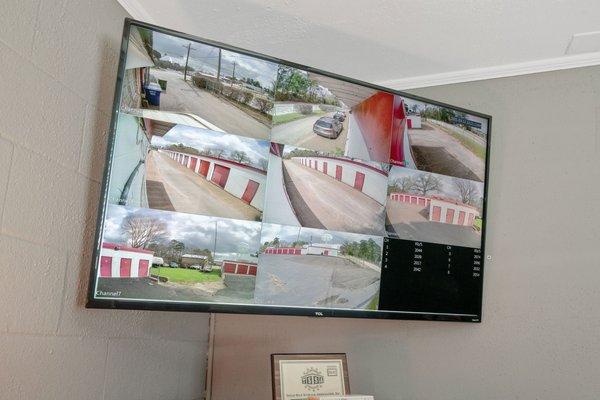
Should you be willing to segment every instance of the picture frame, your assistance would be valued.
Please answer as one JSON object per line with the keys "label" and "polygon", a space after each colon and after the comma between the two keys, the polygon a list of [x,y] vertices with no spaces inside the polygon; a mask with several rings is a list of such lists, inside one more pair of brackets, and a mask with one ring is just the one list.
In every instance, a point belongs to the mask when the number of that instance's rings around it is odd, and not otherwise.
{"label": "picture frame", "polygon": [[291,400],[297,398],[325,395],[350,395],[350,389],[348,372],[347,357],[346,353],[281,353],[271,355],[272,388],[273,400]]}

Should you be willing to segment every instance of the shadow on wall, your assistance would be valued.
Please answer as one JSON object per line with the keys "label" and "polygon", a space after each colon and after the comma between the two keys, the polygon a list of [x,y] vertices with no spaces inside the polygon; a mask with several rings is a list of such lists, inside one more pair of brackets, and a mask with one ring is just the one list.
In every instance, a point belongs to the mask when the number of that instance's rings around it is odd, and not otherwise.
{"label": "shadow on wall", "polygon": [[[77,267],[79,271],[76,298],[76,306],[85,308],[90,277],[96,227],[96,221],[100,205],[102,183],[109,135],[111,128],[111,112],[106,112],[100,108],[104,105],[112,105],[114,90],[112,84],[107,84],[103,82],[98,85],[102,89],[98,91],[98,107],[87,106],[85,120],[84,134],[88,136],[89,143],[87,148],[83,148],[80,163],[80,169],[83,162],[87,161],[88,169],[81,172],[90,177],[88,188],[80,188],[85,192],[86,200],[85,223],[84,231],[86,235],[83,247],[80,252]],[[107,37],[102,39],[102,59],[112,61],[101,63],[98,77],[114,77],[115,81],[120,50],[120,44]],[[84,157],[89,157],[85,161]]]}

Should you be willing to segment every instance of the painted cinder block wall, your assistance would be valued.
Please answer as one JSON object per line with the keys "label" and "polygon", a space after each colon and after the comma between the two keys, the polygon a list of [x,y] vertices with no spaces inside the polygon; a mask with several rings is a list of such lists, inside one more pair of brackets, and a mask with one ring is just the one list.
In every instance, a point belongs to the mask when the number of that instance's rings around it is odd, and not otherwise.
{"label": "painted cinder block wall", "polygon": [[0,400],[41,399],[48,400],[199,399],[202,395],[206,354],[207,315],[201,314],[99,310],[88,310],[84,308],[106,142],[114,89],[123,21],[127,14],[114,0],[76,0],[56,1],[24,0],[2,2],[0,13],[0,63],[2,74],[0,110]]}

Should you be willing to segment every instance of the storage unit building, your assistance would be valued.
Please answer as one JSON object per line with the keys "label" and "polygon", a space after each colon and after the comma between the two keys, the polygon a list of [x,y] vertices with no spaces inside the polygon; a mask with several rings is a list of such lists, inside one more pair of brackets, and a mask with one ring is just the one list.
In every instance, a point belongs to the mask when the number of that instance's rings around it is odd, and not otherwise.
{"label": "storage unit building", "polygon": [[208,156],[190,155],[185,154],[168,150],[160,150],[167,153],[169,157],[190,170],[214,184],[220,187],[229,193],[259,210],[263,210],[264,196],[264,189],[266,181],[266,172],[258,168],[233,161]]}
{"label": "storage unit building", "polygon": [[257,263],[248,261],[223,260],[222,273],[226,274],[245,275],[256,276],[257,272]]}
{"label": "storage unit building", "polygon": [[387,193],[388,172],[381,169],[374,165],[356,160],[321,156],[323,157],[293,157],[292,159],[300,163],[304,166],[321,172],[341,182],[353,187],[383,205],[386,201]]}
{"label": "storage unit building", "polygon": [[100,257],[100,266],[98,270],[99,277],[104,278],[141,278],[149,276],[151,266],[153,259],[153,251],[139,248],[135,248],[113,243],[103,242]]}
{"label": "storage unit building", "polygon": [[185,268],[188,268],[194,265],[196,265],[205,266],[207,262],[208,258],[208,257],[204,255],[189,254],[185,254],[181,256],[181,266]]}

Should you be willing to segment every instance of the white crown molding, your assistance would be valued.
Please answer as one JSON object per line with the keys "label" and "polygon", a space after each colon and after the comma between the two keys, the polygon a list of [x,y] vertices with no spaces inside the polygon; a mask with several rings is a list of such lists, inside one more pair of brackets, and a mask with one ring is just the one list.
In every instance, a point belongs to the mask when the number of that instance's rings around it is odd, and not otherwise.
{"label": "white crown molding", "polygon": [[139,0],[117,0],[118,2],[132,18],[145,22],[153,24],[157,24],[154,20],[141,4]]}
{"label": "white crown molding", "polygon": [[398,90],[403,90],[467,82],[508,77],[575,68],[600,65],[600,52],[589,53],[565,56],[548,59],[481,68],[463,70],[437,74],[425,75],[413,77],[388,80],[379,82],[380,85]]}

